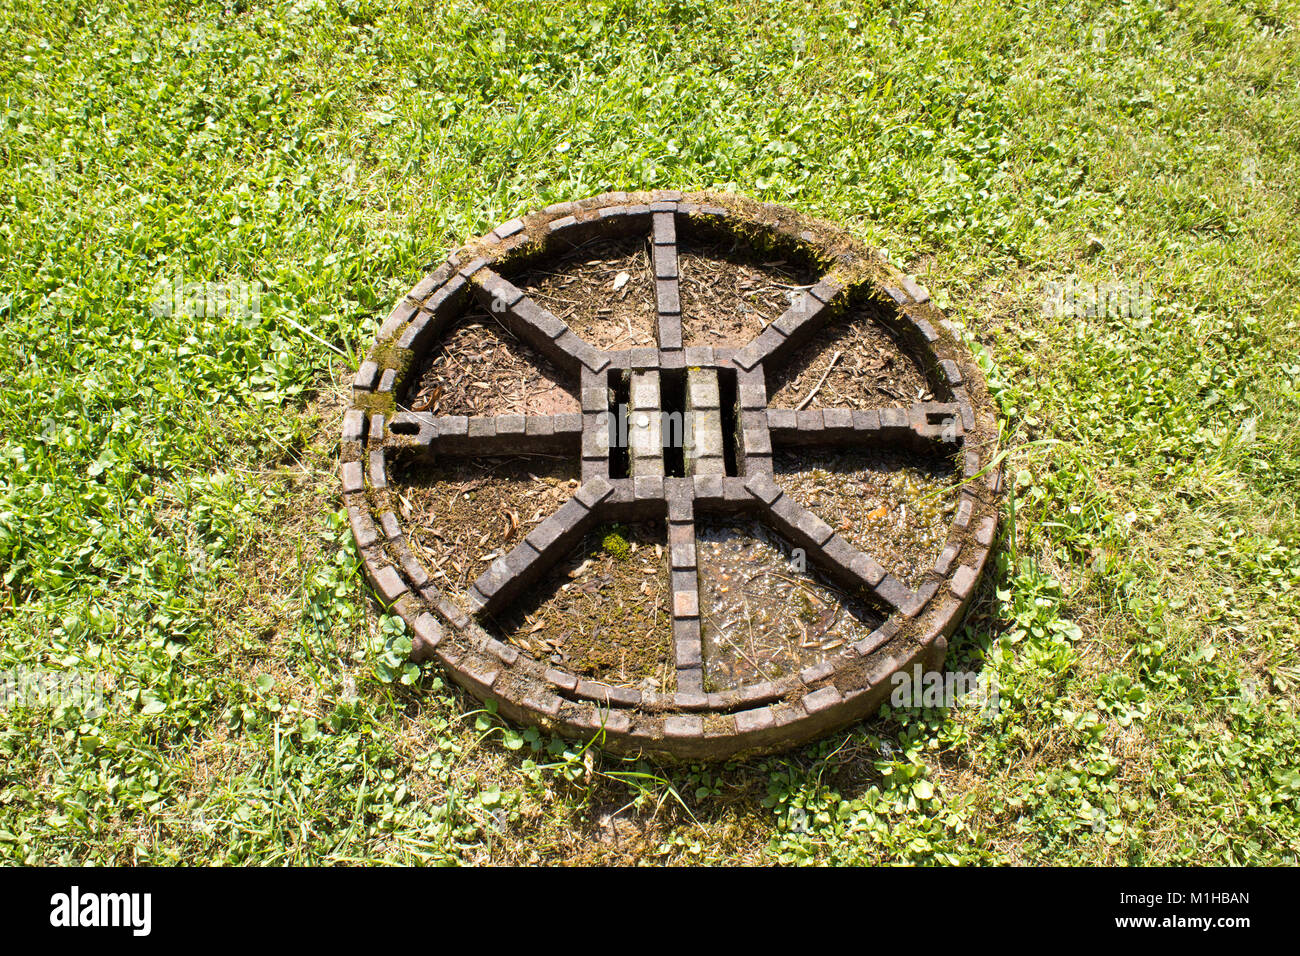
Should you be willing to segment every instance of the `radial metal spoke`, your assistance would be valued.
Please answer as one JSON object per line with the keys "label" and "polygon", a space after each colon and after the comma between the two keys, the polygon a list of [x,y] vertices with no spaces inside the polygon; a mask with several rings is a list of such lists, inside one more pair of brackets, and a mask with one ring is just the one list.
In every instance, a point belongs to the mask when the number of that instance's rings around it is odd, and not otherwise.
{"label": "radial metal spoke", "polygon": [[[669,570],[671,585],[671,606],[677,693],[703,693],[701,614],[698,580],[696,536],[693,499],[686,494],[674,493],[679,488],[673,488],[669,490],[667,505]],[[670,479],[681,488],[694,483],[689,479]]]}
{"label": "radial metal spoke", "polygon": [[558,366],[572,371],[580,366],[597,372],[608,366],[608,357],[577,335],[561,320],[492,269],[484,267],[474,272],[472,278],[475,294],[483,306],[500,319],[511,332],[534,348]]}
{"label": "radial metal spoke", "polygon": [[652,211],[652,255],[655,278],[656,302],[658,317],[658,341],[661,349],[672,350],[682,349],[682,317],[679,274],[679,256],[675,212],[668,209]]}
{"label": "radial metal spoke", "polygon": [[554,513],[531,531],[521,542],[505,555],[495,560],[479,577],[468,591],[468,598],[475,607],[486,614],[497,613],[507,603],[536,581],[568,552],[595,521],[597,507],[613,493],[613,486],[602,478],[582,485],[574,495]]}
{"label": "radial metal spoke", "polygon": [[959,402],[918,402],[909,406],[862,409],[830,408],[801,409],[774,407],[767,408],[767,423],[773,442],[780,445],[863,444],[877,442],[887,442],[904,446],[918,439],[925,442],[960,442],[968,429],[966,411]]}
{"label": "radial metal spoke", "polygon": [[388,445],[397,448],[420,449],[440,454],[475,457],[528,454],[575,454],[579,448],[583,427],[582,414],[533,415],[511,414],[490,416],[436,415],[430,413],[402,411],[395,414],[387,426]]}

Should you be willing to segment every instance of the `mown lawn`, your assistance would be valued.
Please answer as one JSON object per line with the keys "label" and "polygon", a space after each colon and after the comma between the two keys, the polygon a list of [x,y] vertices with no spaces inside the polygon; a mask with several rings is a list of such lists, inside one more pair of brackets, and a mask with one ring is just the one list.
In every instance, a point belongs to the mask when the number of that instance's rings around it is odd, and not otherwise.
{"label": "mown lawn", "polygon": [[[0,0],[0,573],[0,672],[99,675],[107,689],[104,713],[16,701],[0,712],[0,861],[42,863],[575,862],[1294,863],[1300,840],[1299,620],[1300,616],[1300,5],[1292,0],[1078,2],[708,2],[704,0],[386,5],[366,2],[57,4]],[[428,669],[401,667],[406,638],[360,579],[335,480],[338,422],[350,374],[393,300],[453,246],[519,211],[611,189],[726,188],[841,222],[915,276],[981,341],[1004,417],[1011,496],[997,560],[953,646],[950,665],[996,676],[1003,709],[895,710],[787,756],[709,768],[633,762],[507,727]],[[261,311],[244,317],[159,309],[159,289],[174,282],[262,284]],[[1148,289],[1149,315],[1071,315],[1043,307],[1054,282]]]}

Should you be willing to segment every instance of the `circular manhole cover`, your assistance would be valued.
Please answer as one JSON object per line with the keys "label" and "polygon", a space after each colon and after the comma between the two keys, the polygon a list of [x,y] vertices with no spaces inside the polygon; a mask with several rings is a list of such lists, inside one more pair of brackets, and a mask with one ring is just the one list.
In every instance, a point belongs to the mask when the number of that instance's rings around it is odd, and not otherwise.
{"label": "circular manhole cover", "polygon": [[727,196],[657,192],[609,195],[558,205],[507,223],[459,251],[412,289],[390,314],[357,377],[342,436],[342,482],[353,530],[372,583],[409,625],[416,659],[437,658],[457,682],[511,718],[579,737],[602,733],[609,748],[707,759],[785,747],[863,717],[887,699],[897,672],[937,668],[988,556],[997,517],[996,423],[979,368],[924,292],[842,232],[780,207]]}

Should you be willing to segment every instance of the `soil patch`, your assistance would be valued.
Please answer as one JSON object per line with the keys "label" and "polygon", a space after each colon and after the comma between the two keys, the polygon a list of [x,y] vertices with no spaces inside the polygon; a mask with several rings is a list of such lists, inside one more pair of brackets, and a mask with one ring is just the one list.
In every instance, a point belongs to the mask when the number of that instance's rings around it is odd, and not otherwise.
{"label": "soil patch", "polygon": [[642,238],[597,240],[583,245],[560,257],[547,269],[533,269],[512,280],[533,299],[568,324],[574,332],[598,349],[621,349],[656,345],[657,317],[654,278],[646,240]]}
{"label": "soil patch", "polygon": [[518,646],[538,660],[604,683],[658,692],[675,690],[675,662],[671,640],[670,591],[663,525],[659,522],[599,525],[562,559],[534,589],[492,624],[500,638]]}
{"label": "soil patch", "polygon": [[394,464],[390,480],[391,493],[414,552],[440,587],[460,590],[473,583],[491,562],[514,547],[532,528],[559,509],[579,487],[573,460],[536,456],[520,456],[507,458],[440,458],[432,463],[414,458]]}
{"label": "soil patch", "polygon": [[709,519],[697,523],[697,557],[700,583],[705,687],[710,692],[783,677],[820,661],[870,634],[884,619],[883,613],[833,584],[809,564],[807,571],[796,570],[789,543],[754,519]]}
{"label": "soil patch", "polygon": [[822,518],[858,549],[872,555],[883,567],[913,589],[919,585],[943,549],[959,500],[959,477],[951,460],[885,450],[854,451],[805,449],[798,452],[784,451],[773,456],[778,483],[793,497]]}
{"label": "soil patch", "polygon": [[409,397],[409,409],[441,415],[556,414],[580,411],[576,382],[515,336],[493,316],[481,308],[473,308],[454,325],[421,364]]}
{"label": "soil patch", "polygon": [[872,314],[869,308],[859,307],[849,310],[845,316],[831,321],[770,374],[769,386],[770,404],[775,407],[799,407],[811,393],[812,398],[805,408],[843,407],[860,409],[904,406],[933,397],[923,368]]}
{"label": "soil patch", "polygon": [[806,266],[783,259],[763,260],[754,257],[753,252],[731,239],[707,242],[685,242],[679,250],[679,277],[684,345],[701,347],[742,347],[790,307],[792,300],[817,281],[820,274]]}

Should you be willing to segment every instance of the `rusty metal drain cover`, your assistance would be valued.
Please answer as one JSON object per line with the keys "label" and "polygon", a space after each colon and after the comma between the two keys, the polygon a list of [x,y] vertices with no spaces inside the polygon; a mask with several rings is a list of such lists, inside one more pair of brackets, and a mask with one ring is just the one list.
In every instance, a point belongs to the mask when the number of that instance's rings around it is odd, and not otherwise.
{"label": "rusty metal drain cover", "polygon": [[342,434],[342,490],[369,578],[412,631],[415,659],[437,659],[457,682],[510,718],[582,738],[600,733],[609,748],[708,759],[787,747],[872,713],[890,693],[894,673],[917,664],[937,669],[987,559],[997,520],[996,420],[977,364],[925,293],[844,233],[785,208],[728,196],[657,192],[603,195],[517,218],[461,249],[411,290],[390,314],[356,379]]}

